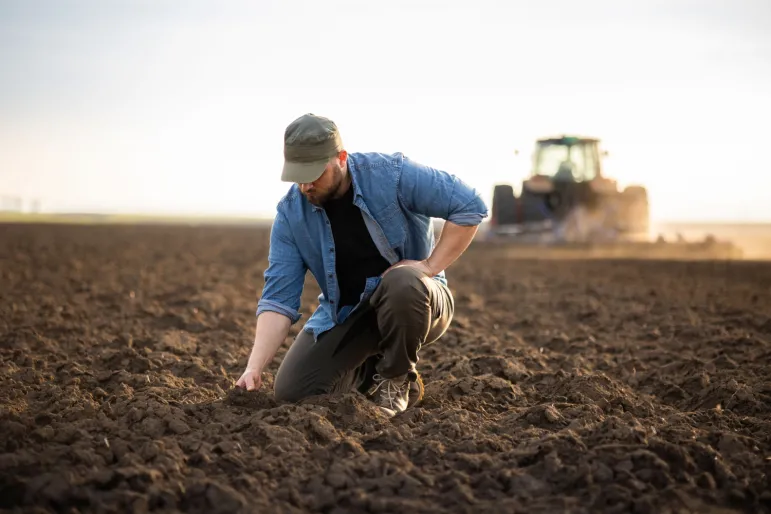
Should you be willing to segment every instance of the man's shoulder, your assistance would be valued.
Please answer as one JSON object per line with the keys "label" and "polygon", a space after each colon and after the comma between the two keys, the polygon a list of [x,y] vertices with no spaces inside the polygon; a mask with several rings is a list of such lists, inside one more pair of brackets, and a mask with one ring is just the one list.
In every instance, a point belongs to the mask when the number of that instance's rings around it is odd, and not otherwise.
{"label": "man's shoulder", "polygon": [[353,168],[357,171],[365,171],[369,170],[382,169],[395,172],[399,171],[403,165],[405,158],[404,154],[400,152],[389,153],[379,152],[357,152],[349,154],[349,158],[353,163]]}
{"label": "man's shoulder", "polygon": [[301,193],[297,184],[291,184],[287,190],[284,194],[279,200],[277,206],[280,207],[283,205],[295,202],[296,200],[300,198]]}
{"label": "man's shoulder", "polygon": [[292,184],[287,191],[279,200],[276,206],[277,214],[283,215],[289,217],[290,213],[294,213],[302,211],[304,206],[303,203],[303,196],[297,184]]}

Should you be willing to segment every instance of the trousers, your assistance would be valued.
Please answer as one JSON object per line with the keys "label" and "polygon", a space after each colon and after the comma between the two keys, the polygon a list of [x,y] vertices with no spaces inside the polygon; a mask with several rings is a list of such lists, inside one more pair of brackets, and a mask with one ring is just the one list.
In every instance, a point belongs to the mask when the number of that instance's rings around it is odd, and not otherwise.
{"label": "trousers", "polygon": [[279,367],[274,383],[274,393],[277,400],[292,402],[314,395],[342,392],[358,391],[363,393],[372,385],[374,375],[378,374],[385,378],[395,378],[416,372],[419,350],[425,345],[436,342],[448,329],[454,313],[454,299],[448,287],[410,266],[393,268],[386,273],[368,302],[362,304],[342,323],[323,333],[314,341],[313,335],[303,330],[296,337]]}

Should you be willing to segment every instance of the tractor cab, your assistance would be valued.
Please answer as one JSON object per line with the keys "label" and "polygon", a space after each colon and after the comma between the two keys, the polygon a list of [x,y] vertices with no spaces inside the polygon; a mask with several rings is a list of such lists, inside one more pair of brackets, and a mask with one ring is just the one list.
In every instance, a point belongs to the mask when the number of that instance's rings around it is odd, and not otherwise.
{"label": "tractor cab", "polygon": [[573,136],[561,136],[540,139],[536,141],[533,157],[531,175],[523,182],[523,187],[530,192],[537,193],[547,193],[554,189],[555,183],[568,184],[594,183],[592,187],[605,186],[615,187],[615,184],[606,184],[607,180],[602,177],[601,166],[601,157],[598,139]]}
{"label": "tractor cab", "polygon": [[600,166],[599,143],[597,139],[562,136],[563,137],[541,139],[537,141],[533,157],[533,175],[541,175],[560,181],[580,182],[589,181],[601,175]]}

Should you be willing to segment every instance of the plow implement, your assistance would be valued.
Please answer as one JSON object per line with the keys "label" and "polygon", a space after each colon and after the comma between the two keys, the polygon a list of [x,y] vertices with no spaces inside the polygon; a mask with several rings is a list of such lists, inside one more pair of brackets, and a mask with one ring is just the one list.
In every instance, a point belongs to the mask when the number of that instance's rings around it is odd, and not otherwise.
{"label": "plow implement", "polygon": [[651,259],[674,260],[739,260],[743,258],[743,252],[740,247],[729,241],[720,241],[710,237],[700,241],[689,241],[677,239],[671,241],[660,238],[653,240],[620,239],[614,240],[571,241],[544,234],[517,234],[487,230],[480,233],[474,244],[490,251],[498,252],[507,257],[553,259],[569,258],[584,259],[598,258],[609,259]]}

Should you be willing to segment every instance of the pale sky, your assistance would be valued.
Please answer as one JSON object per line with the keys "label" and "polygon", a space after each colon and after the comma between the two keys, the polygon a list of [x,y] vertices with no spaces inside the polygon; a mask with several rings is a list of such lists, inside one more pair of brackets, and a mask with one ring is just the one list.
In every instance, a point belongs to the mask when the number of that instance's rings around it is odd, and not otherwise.
{"label": "pale sky", "polygon": [[421,162],[457,174],[490,199],[496,182],[522,182],[535,138],[556,133],[580,133],[602,138],[609,153],[604,168],[624,184],[638,182],[648,186],[655,220],[771,221],[771,166],[768,122],[771,118],[771,2],[767,0],[521,1],[311,0],[197,1],[60,1],[0,0],[0,194],[42,199],[46,211],[72,211],[271,215],[288,185],[279,181],[284,127],[296,117],[310,111],[336,120],[348,151],[401,151]]}

